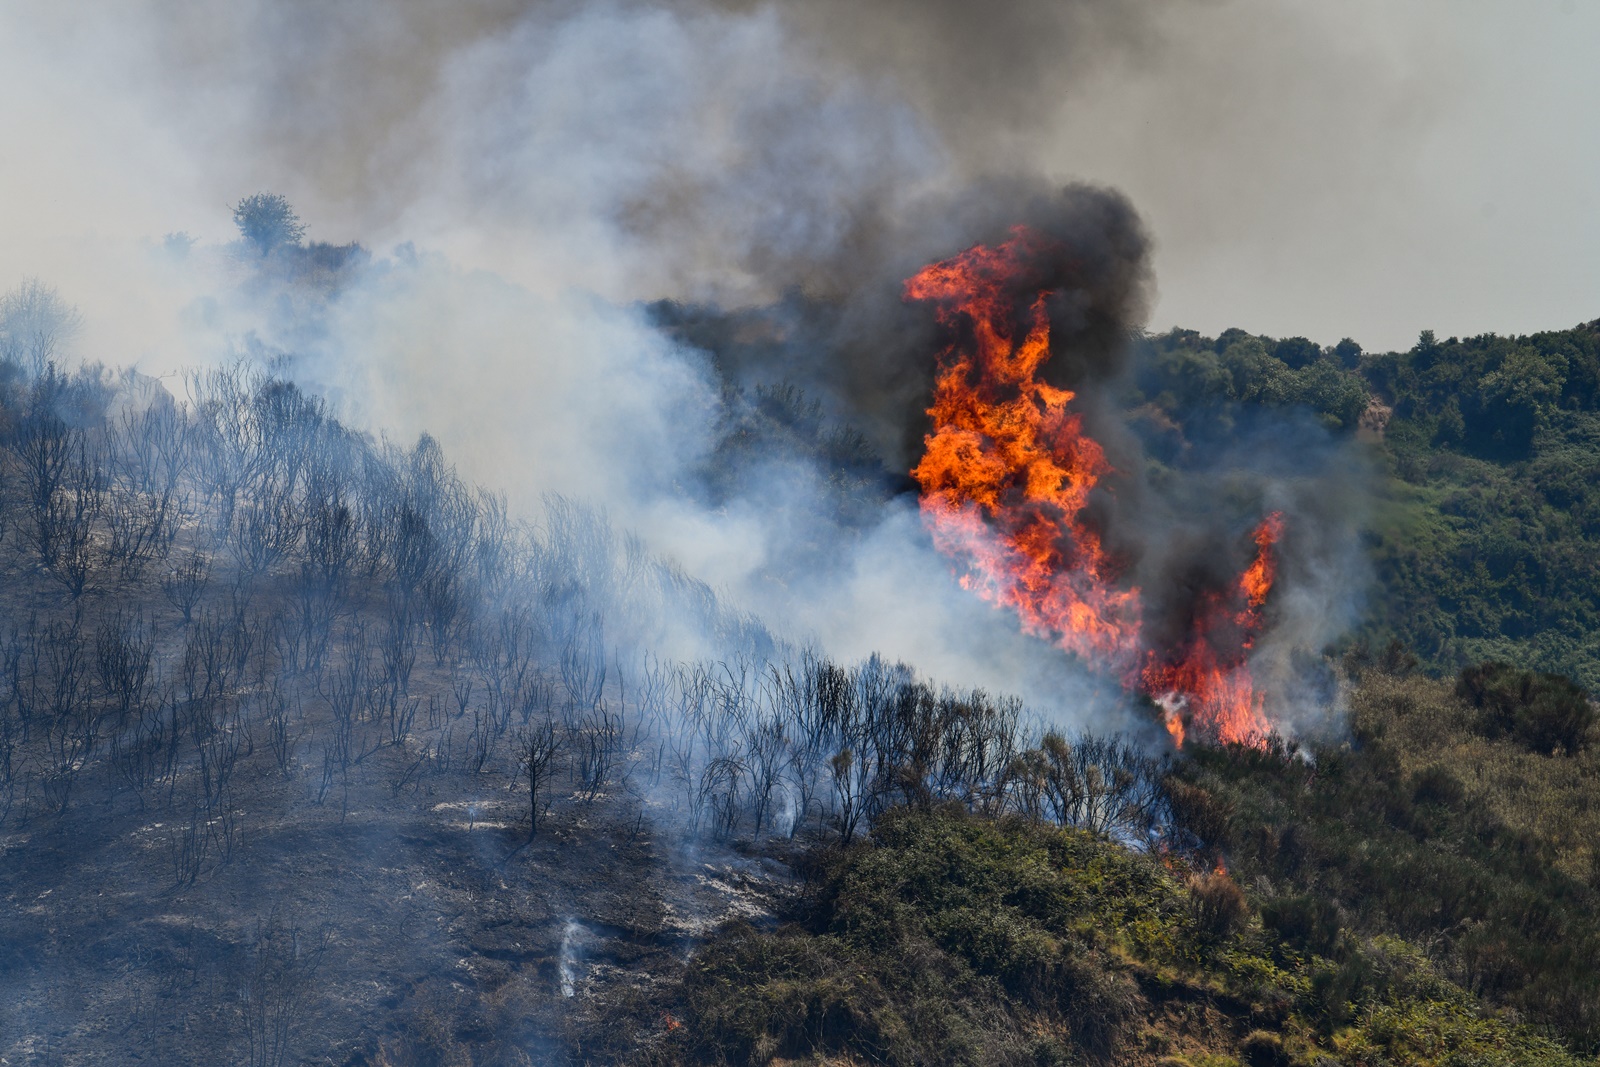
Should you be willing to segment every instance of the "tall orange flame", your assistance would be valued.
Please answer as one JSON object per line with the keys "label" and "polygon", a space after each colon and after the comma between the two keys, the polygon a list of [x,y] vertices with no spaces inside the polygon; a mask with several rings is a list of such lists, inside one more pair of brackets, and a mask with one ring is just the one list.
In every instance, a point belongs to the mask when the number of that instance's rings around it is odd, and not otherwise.
{"label": "tall orange flame", "polygon": [[1024,629],[1112,673],[1162,704],[1176,744],[1183,744],[1186,721],[1217,741],[1252,741],[1265,735],[1267,722],[1244,660],[1261,625],[1261,611],[1276,572],[1274,546],[1282,529],[1281,515],[1272,515],[1256,530],[1257,557],[1233,589],[1206,595],[1189,637],[1179,648],[1158,654],[1141,643],[1141,591],[1118,586],[1119,568],[1086,516],[1090,494],[1111,469],[1102,447],[1085,433],[1071,393],[1037,379],[1050,354],[1046,292],[1027,293],[1023,281],[1036,257],[1053,251],[1045,237],[1018,226],[1009,240],[995,247],[979,246],[923,269],[905,283],[906,298],[933,303],[938,320],[961,339],[941,352],[923,457],[911,473],[921,488],[921,507],[936,547],[963,564],[962,584],[991,602],[1016,610]]}

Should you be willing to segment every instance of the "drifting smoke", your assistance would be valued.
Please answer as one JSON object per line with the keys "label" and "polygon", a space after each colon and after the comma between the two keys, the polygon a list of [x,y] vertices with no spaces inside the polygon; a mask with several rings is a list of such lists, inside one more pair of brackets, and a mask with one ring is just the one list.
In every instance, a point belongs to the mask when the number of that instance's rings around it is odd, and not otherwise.
{"label": "drifting smoke", "polygon": [[[923,267],[1027,224],[1071,249],[1071,271],[1035,281],[1049,308],[1052,357],[1040,372],[1049,387],[1074,390],[1085,433],[1107,456],[1106,486],[1086,496],[1080,523],[1120,562],[1117,588],[1141,588],[1148,648],[1180,648],[1202,591],[1223,588],[1249,565],[1250,525],[1272,509],[1288,516],[1281,581],[1256,648],[1299,663],[1334,635],[1353,604],[1349,521],[1311,551],[1297,503],[1329,495],[1302,488],[1336,468],[1337,448],[1304,427],[1282,429],[1309,442],[1299,459],[1278,472],[1249,471],[1250,457],[1198,453],[1181,487],[1147,485],[1138,434],[1119,410],[1116,391],[1153,298],[1147,235],[1131,205],[1116,193],[1036,178],[1030,133],[1077,84],[1108,66],[1160,54],[1159,11],[1109,3],[1016,4],[991,17],[957,4],[526,4],[480,0],[448,12],[431,3],[365,3],[330,9],[255,2],[188,19],[156,5],[106,11],[95,29],[37,8],[25,20],[41,51],[69,57],[88,80],[140,85],[165,176],[187,159],[191,191],[227,203],[266,184],[291,195],[319,237],[333,219],[377,246],[418,242],[314,277],[244,260],[214,241],[165,245],[140,290],[164,284],[171,321],[139,334],[144,368],[157,373],[243,349],[329,396],[356,425],[409,440],[430,431],[469,476],[506,492],[525,515],[550,491],[586,498],[743,606],[848,659],[879,651],[956,682],[1021,693],[1041,711],[1069,722],[1123,725],[1117,668],[1071,661],[965,590],[929,539],[909,474],[922,456],[942,340],[936,316],[904,296],[903,283]],[[731,478],[708,474],[727,454],[730,389],[759,406],[791,389],[836,444],[852,428],[863,436],[846,463],[756,442]],[[108,351],[89,293],[67,292],[88,310],[87,347]],[[1223,481],[1250,503],[1230,510],[1205,501]],[[170,202],[149,232],[186,225]],[[862,490],[841,507],[840,471]],[[204,159],[177,145],[208,144]]]}

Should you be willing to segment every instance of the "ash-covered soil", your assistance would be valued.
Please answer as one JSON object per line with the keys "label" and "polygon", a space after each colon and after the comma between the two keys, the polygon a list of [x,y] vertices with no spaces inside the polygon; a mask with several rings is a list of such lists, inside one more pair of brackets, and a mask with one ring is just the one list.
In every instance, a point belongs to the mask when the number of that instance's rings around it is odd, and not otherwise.
{"label": "ash-covered soil", "polygon": [[1013,761],[1028,729],[1017,700],[934,686],[876,657],[850,668],[781,644],[759,622],[721,605],[714,592],[571,501],[548,499],[538,525],[512,522],[501,501],[460,481],[429,437],[406,449],[351,433],[293,385],[244,365],[192,376],[183,403],[135,376],[115,382],[98,369],[29,375],[0,362],[0,1057],[8,1065],[77,1063],[475,1065],[638,1061],[680,1024],[653,990],[676,981],[699,943],[732,918],[761,927],[797,888],[791,867],[806,842],[850,839],[900,800],[975,802]]}
{"label": "ash-covered soil", "polygon": [[632,1058],[657,1022],[640,1023],[652,985],[676,976],[698,940],[730,916],[761,921],[790,886],[790,829],[812,832],[826,817],[813,791],[781,827],[777,815],[796,756],[781,730],[768,730],[758,761],[747,758],[762,668],[662,660],[649,652],[666,619],[699,648],[725,647],[705,635],[731,632],[711,593],[614,536],[602,517],[552,500],[542,530],[510,522],[501,503],[458,480],[429,438],[406,450],[351,434],[291,385],[241,367],[194,377],[185,403],[134,377],[118,383],[96,369],[31,377],[0,363],[0,908],[0,1064],[508,1064]]}
{"label": "ash-covered soil", "polygon": [[[614,798],[558,799],[529,841],[526,799],[507,778],[412,780],[395,789],[405,755],[385,750],[368,758],[389,766],[318,805],[301,778],[285,781],[275,768],[250,763],[240,770],[231,855],[209,855],[192,885],[176,882],[185,828],[123,796],[29,819],[0,838],[0,936],[6,997],[0,1008],[0,1059],[9,1064],[289,1062],[310,1063],[422,1062],[415,1046],[431,1043],[441,1055],[475,1053],[471,1062],[540,1062],[577,1053],[620,1005],[677,974],[700,938],[731,917],[760,922],[792,884],[781,841],[745,850],[684,841]],[[287,1056],[273,1059],[275,1038]]]}

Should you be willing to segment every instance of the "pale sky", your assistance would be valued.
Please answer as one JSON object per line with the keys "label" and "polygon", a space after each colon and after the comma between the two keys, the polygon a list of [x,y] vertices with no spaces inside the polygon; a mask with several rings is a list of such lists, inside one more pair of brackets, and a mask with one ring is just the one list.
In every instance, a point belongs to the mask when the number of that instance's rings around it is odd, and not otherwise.
{"label": "pale sky", "polygon": [[1099,79],[1071,106],[1051,158],[1124,189],[1145,214],[1158,243],[1156,265],[1161,295],[1152,326],[1181,324],[1211,332],[1235,325],[1275,335],[1304,334],[1327,344],[1349,334],[1369,348],[1407,347],[1421,328],[1462,335],[1561,328],[1600,318],[1600,179],[1600,4],[1590,0],[1507,2],[1342,2],[1334,3],[1224,3],[1172,25],[1185,44],[1166,65]]}

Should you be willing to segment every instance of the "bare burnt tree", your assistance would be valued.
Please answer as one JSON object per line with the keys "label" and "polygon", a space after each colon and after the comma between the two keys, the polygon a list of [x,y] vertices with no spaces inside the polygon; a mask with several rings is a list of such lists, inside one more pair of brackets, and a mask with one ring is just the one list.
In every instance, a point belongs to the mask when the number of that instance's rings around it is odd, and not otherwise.
{"label": "bare burnt tree", "polygon": [[390,742],[397,746],[402,745],[414,725],[418,701],[410,695],[410,680],[416,657],[416,627],[409,605],[403,600],[391,601],[389,615],[378,641],[380,673],[376,671],[370,683],[371,701],[375,716],[384,720]]}
{"label": "bare burnt tree", "polygon": [[1165,774],[1159,762],[1119,739],[1085,735],[1072,742],[1053,732],[1044,734],[1038,749],[1030,751],[1025,758],[1039,778],[1041,812],[1062,824],[1125,840],[1147,841],[1167,819],[1162,781]]}
{"label": "bare burnt tree", "polygon": [[[110,426],[116,460],[118,484],[123,488],[153,497],[170,497],[175,494],[192,461],[192,422],[164,390],[157,386],[147,390],[143,403],[125,405]],[[125,382],[125,391],[132,391]]]}
{"label": "bare burnt tree", "polygon": [[188,632],[178,675],[186,699],[192,702],[221,703],[229,699],[247,667],[251,651],[259,636],[258,624],[239,614],[208,610],[200,615]]}
{"label": "bare burnt tree", "polygon": [[0,700],[0,827],[4,826],[13,808],[21,771],[18,757],[23,738],[23,726],[13,699]]}
{"label": "bare burnt tree", "polygon": [[173,873],[174,885],[180,887],[195,884],[206,869],[211,843],[206,806],[196,798],[190,798],[186,804],[175,813],[166,833],[169,860]]}
{"label": "bare burnt tree", "polygon": [[499,735],[495,727],[495,719],[485,706],[478,705],[473,707],[473,719],[471,731],[468,738],[468,750],[467,755],[468,767],[475,776],[484,774],[494,751],[496,739]]}
{"label": "bare burnt tree", "polygon": [[836,821],[843,842],[848,844],[853,838],[866,806],[870,777],[869,760],[861,757],[851,748],[847,746],[840,749],[829,762],[834,790],[837,800]]}
{"label": "bare burnt tree", "polygon": [[129,614],[120,608],[109,618],[102,622],[95,634],[95,655],[96,675],[102,696],[109,704],[116,726],[120,728],[132,717],[142,715],[150,696],[150,688],[153,677],[153,642],[143,618]]}
{"label": "bare burnt tree", "polygon": [[494,626],[484,634],[477,657],[482,668],[485,686],[485,707],[496,722],[496,729],[503,733],[509,725],[510,716],[520,704],[534,674],[537,655],[535,644],[535,625],[526,607],[514,606],[500,612]]}
{"label": "bare burnt tree", "polygon": [[758,719],[749,739],[746,763],[749,773],[749,789],[751,810],[754,823],[753,832],[758,838],[767,821],[773,800],[774,790],[781,787],[784,769],[788,762],[788,741],[784,723],[773,715],[762,715]]}
{"label": "bare burnt tree", "polygon": [[369,655],[364,626],[358,623],[348,633],[342,647],[340,661],[318,681],[318,688],[332,712],[331,737],[325,744],[327,753],[332,757],[341,773],[347,772],[350,764],[366,755],[358,748],[355,726],[358,715],[363,712],[370,685]]}
{"label": "bare burnt tree", "polygon": [[300,517],[288,487],[268,484],[265,491],[235,509],[232,535],[228,543],[243,580],[247,581],[270,571],[280,563],[298,543],[301,531]]}
{"label": "bare burnt tree", "polygon": [[567,694],[569,707],[577,711],[593,708],[599,701],[605,685],[607,674],[607,659],[604,648],[601,620],[597,612],[572,616],[565,626],[559,661],[560,677]]}
{"label": "bare burnt tree", "polygon": [[513,571],[513,564],[521,546],[515,544],[504,498],[480,490],[475,499],[476,520],[472,545],[472,575],[481,596],[490,602],[501,601]]}
{"label": "bare burnt tree", "polygon": [[236,970],[239,1013],[251,1067],[280,1067],[289,1059],[293,1042],[313,992],[312,983],[333,940],[329,926],[310,934],[283,923],[275,911],[257,923]]}
{"label": "bare burnt tree", "polygon": [[554,763],[562,749],[562,740],[553,718],[547,717],[537,723],[519,727],[515,736],[518,763],[529,791],[530,813],[529,840],[536,836],[539,813],[541,809],[541,795],[553,773]]}
{"label": "bare burnt tree", "polygon": [[148,791],[161,772],[161,757],[178,725],[167,700],[153,699],[141,707],[132,720],[112,736],[112,758],[118,774],[135,793],[141,810],[146,807]]}
{"label": "bare burnt tree", "polygon": [[28,699],[43,722],[46,757],[41,783],[47,810],[58,815],[65,811],[82,765],[91,754],[99,727],[99,712],[87,698],[89,685],[89,655],[82,631],[81,616],[75,613],[69,622],[52,622],[30,634]]}
{"label": "bare burnt tree", "polygon": [[295,755],[302,732],[299,723],[304,717],[297,715],[291,720],[289,696],[281,691],[274,677],[271,687],[264,697],[267,742],[279,772],[286,781],[293,777]]}
{"label": "bare burnt tree", "polygon": [[320,669],[357,555],[357,535],[354,513],[345,499],[343,487],[331,473],[313,478],[307,497],[304,530],[304,554],[291,590],[290,608],[285,627],[286,646],[284,658],[291,671]]}
{"label": "bare burnt tree", "polygon": [[208,814],[226,812],[229,787],[240,759],[253,751],[253,740],[248,721],[239,715],[236,707],[221,711],[206,705],[197,705],[191,721],[191,731],[197,756],[196,767],[200,803]]}
{"label": "bare burnt tree", "polygon": [[209,558],[202,552],[196,551],[191,553],[163,577],[160,584],[163,595],[180,613],[186,625],[192,622],[194,610],[209,583],[211,570]]}
{"label": "bare burnt tree", "polygon": [[55,290],[36,278],[27,278],[17,287],[0,296],[0,359],[19,365],[36,379],[48,374],[55,368],[64,348],[81,328],[82,320],[77,309],[63,302]]}
{"label": "bare burnt tree", "polygon": [[77,447],[67,467],[67,477],[46,507],[49,514],[47,524],[53,532],[52,558],[47,564],[50,573],[75,600],[84,593],[93,565],[93,540],[94,529],[102,513],[105,499],[105,476],[98,450],[91,448],[85,435],[77,438]]}
{"label": "bare burnt tree", "polygon": [[137,385],[131,375],[124,375],[123,389],[132,399],[106,427],[111,481],[105,516],[110,535],[106,561],[117,567],[124,578],[137,579],[150,561],[167,557],[185,507],[185,495],[180,483],[190,461],[188,420],[159,385]]}
{"label": "bare burnt tree", "polygon": [[701,799],[696,809],[710,820],[709,828],[714,837],[725,840],[732,836],[738,824],[743,790],[746,786],[747,766],[736,752],[712,758],[702,773],[699,784]]}
{"label": "bare burnt tree", "polygon": [[578,792],[587,800],[593,800],[602,790],[611,777],[621,752],[622,715],[600,703],[578,716],[575,725],[567,730],[566,744],[572,753],[572,767]]}
{"label": "bare burnt tree", "polygon": [[104,519],[111,535],[106,550],[106,562],[116,567],[123,578],[137,580],[150,561],[164,556],[172,542],[174,502],[171,494],[148,496],[139,492],[118,491],[108,495]]}
{"label": "bare burnt tree", "polygon": [[32,513],[31,538],[40,560],[48,568],[57,562],[61,533],[57,524],[74,459],[80,456],[86,446],[84,429],[70,424],[62,412],[71,384],[51,366],[34,384],[14,433],[13,446],[19,459],[29,506]]}
{"label": "bare burnt tree", "polygon": [[187,380],[197,437],[195,470],[208,497],[216,504],[215,529],[225,533],[233,526],[234,511],[242,489],[255,484],[271,461],[265,446],[256,398],[267,376],[240,361],[230,366],[190,374]]}

